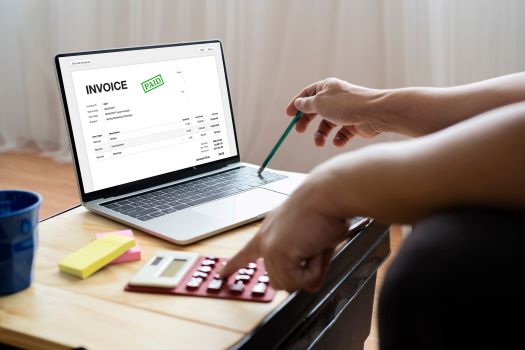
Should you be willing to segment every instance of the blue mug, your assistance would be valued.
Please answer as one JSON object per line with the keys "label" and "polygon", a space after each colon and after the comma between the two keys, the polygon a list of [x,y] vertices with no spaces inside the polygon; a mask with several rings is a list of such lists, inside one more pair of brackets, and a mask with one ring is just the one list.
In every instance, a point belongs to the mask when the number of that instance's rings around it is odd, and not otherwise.
{"label": "blue mug", "polygon": [[32,268],[38,236],[37,230],[38,220],[38,210],[42,201],[42,197],[37,193],[28,191],[16,190],[0,190],[0,295],[6,295],[15,293],[26,288],[31,284],[32,276]]}

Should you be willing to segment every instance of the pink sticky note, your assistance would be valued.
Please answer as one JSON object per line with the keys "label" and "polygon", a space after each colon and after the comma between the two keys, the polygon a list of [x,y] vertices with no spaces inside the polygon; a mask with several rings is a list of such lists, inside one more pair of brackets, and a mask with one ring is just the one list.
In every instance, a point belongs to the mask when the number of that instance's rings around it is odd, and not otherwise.
{"label": "pink sticky note", "polygon": [[[141,259],[141,250],[137,242],[136,245],[132,248],[128,250],[123,254],[111,262],[110,264],[116,264],[125,262],[136,261]],[[133,237],[133,232],[130,229],[126,230],[108,232],[98,233],[95,235],[97,239],[102,237],[106,235],[113,234],[126,236]]]}

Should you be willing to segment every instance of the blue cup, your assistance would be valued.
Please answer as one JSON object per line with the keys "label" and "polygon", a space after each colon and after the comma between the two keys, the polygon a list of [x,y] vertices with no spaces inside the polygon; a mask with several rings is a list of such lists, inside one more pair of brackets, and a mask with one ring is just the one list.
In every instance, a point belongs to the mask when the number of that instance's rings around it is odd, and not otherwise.
{"label": "blue cup", "polygon": [[32,276],[32,269],[38,237],[37,227],[38,223],[38,210],[42,201],[42,197],[37,193],[28,191],[16,190],[0,190],[0,295],[6,295],[15,293],[26,288],[31,284]]}

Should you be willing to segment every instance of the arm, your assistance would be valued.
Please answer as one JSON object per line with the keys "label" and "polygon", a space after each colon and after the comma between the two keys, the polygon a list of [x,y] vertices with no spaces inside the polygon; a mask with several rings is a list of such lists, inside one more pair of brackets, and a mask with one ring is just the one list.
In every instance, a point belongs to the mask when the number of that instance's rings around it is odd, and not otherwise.
{"label": "arm", "polygon": [[310,178],[279,208],[268,216],[257,235],[224,268],[223,274],[227,275],[254,258],[263,256],[274,287],[292,291],[299,288],[313,291],[318,289],[327,270],[334,247],[343,238],[346,228],[346,219],[355,215],[362,215],[374,217],[381,221],[403,223],[412,222],[430,213],[446,208],[462,206],[486,206],[525,210],[525,112],[525,103],[520,103],[489,112],[432,135],[394,144],[382,144],[369,147],[334,158],[315,169]]}
{"label": "arm", "polygon": [[525,103],[519,103],[491,111],[434,134],[409,141],[372,146],[356,152],[344,154],[323,164],[314,171],[318,189],[327,200],[323,210],[339,217],[347,217],[349,213],[366,214],[385,222],[406,223],[413,222],[428,214],[446,208],[462,206],[482,206],[525,209]]}
{"label": "arm", "polygon": [[318,116],[322,118],[314,137],[316,144],[322,146],[331,130],[339,126],[339,129],[334,138],[334,145],[342,146],[354,136],[372,137],[384,131],[395,132],[411,136],[421,136],[437,131],[489,110],[505,105],[525,100],[525,72],[466,85],[446,88],[408,88],[385,90],[377,90],[354,85],[334,78],[329,78],[311,85],[307,87],[294,97],[286,109],[286,113],[292,117],[299,109],[306,115],[296,124],[296,131],[304,132],[311,121]]}
{"label": "arm", "polygon": [[390,111],[388,115],[392,117],[389,123],[392,131],[411,136],[419,136],[429,134],[490,110],[506,105],[525,100],[525,72],[521,72],[466,85],[444,88],[404,88],[387,92],[385,98],[386,109]]}

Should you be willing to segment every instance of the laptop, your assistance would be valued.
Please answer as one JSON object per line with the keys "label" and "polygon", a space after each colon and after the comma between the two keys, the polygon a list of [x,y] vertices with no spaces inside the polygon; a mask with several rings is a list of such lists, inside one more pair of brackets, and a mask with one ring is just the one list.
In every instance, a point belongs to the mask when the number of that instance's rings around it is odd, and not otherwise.
{"label": "laptop", "polygon": [[256,165],[241,162],[223,51],[220,41],[219,40],[60,54],[54,58],[82,204],[91,211],[177,244],[184,245],[264,217],[267,213],[281,204],[304,179],[304,175],[266,170],[258,177]]}

